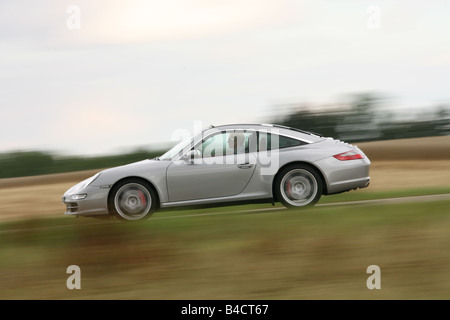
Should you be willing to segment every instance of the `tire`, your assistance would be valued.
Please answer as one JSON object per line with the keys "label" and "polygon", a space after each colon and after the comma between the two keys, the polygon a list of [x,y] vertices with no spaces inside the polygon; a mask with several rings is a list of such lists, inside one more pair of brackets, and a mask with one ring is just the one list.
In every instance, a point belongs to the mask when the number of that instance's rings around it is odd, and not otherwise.
{"label": "tire", "polygon": [[278,174],[274,182],[274,192],[277,198],[285,207],[289,208],[306,207],[315,205],[319,200],[323,191],[323,183],[321,178],[316,170],[310,166],[302,164],[294,164],[282,169]]}
{"label": "tire", "polygon": [[127,179],[116,184],[111,190],[109,198],[109,207],[111,212],[119,219],[123,221],[135,221],[149,218],[154,212],[156,208],[156,200],[157,198],[154,190],[147,182],[137,179]]}

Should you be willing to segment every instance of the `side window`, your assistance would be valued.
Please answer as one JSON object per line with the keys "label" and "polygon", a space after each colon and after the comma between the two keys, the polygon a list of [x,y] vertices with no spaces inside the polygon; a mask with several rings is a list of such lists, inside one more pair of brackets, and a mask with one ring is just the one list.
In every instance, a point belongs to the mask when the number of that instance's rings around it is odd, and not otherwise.
{"label": "side window", "polygon": [[273,134],[269,133],[260,132],[258,142],[258,151],[267,151],[292,147],[299,146],[306,144],[306,143],[296,139],[280,135]]}
{"label": "side window", "polygon": [[299,146],[306,144],[306,143],[296,139],[266,132],[244,131],[236,131],[220,132],[205,139],[198,148],[201,153],[203,158],[224,156],[227,155],[240,154],[258,151],[267,151]]}
{"label": "side window", "polygon": [[232,131],[227,133],[227,139],[226,154],[228,155],[237,154],[241,154],[247,152],[248,139],[248,135],[246,132],[242,131]]}
{"label": "side window", "polygon": [[258,136],[258,151],[270,151],[271,149],[271,134],[269,133],[264,132],[260,132]]}
{"label": "side window", "polygon": [[252,132],[247,132],[243,131],[233,130],[234,131],[221,132],[214,135],[208,138],[202,142],[201,147],[197,147],[200,151],[203,158],[212,157],[217,157],[221,156],[237,154],[248,153],[250,148],[255,148],[251,150],[256,150],[256,140],[252,142],[254,140],[249,137],[252,136]]}
{"label": "side window", "polygon": [[212,136],[203,141],[201,145],[201,153],[204,158],[209,157],[223,156],[226,152],[226,144],[227,138],[225,133],[221,133]]}
{"label": "side window", "polygon": [[306,143],[296,139],[284,136],[279,136],[279,147],[280,149],[285,148],[299,146],[306,144]]}

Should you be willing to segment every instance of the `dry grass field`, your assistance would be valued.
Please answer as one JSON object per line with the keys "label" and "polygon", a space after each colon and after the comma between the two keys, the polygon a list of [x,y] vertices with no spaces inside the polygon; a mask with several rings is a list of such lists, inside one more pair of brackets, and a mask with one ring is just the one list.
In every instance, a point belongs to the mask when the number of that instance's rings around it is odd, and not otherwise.
{"label": "dry grass field", "polygon": [[450,160],[450,136],[441,136],[439,137],[432,137],[379,141],[363,143],[357,143],[356,145],[362,149],[371,160],[375,162],[382,161],[409,161]]}
{"label": "dry grass field", "polygon": [[[371,184],[369,188],[352,192],[368,192],[423,188],[444,187],[450,187],[450,136],[439,137],[359,143],[356,145],[361,148],[372,161],[371,172]],[[21,219],[26,217],[61,216],[65,210],[65,206],[61,202],[61,198],[64,192],[74,184],[94,174],[97,170],[85,171],[50,175],[18,178],[0,179],[0,221],[8,220]]]}

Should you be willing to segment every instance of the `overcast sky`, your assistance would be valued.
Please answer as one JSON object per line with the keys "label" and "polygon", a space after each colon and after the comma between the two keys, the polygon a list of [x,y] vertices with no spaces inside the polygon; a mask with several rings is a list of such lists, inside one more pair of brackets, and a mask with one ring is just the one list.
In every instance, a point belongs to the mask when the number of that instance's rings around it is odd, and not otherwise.
{"label": "overcast sky", "polygon": [[341,1],[299,0],[132,0],[124,1],[102,0],[39,1],[25,0],[1,0],[0,5],[0,152],[15,150],[47,150],[66,154],[89,155],[113,153],[170,141],[185,132],[191,133],[202,126],[244,122],[261,122],[280,111],[274,107],[284,103],[306,102],[316,104],[336,101],[342,95],[361,92],[380,92],[389,94],[396,99],[391,107],[431,105],[450,102],[450,0],[420,1],[379,1],[345,0]]}

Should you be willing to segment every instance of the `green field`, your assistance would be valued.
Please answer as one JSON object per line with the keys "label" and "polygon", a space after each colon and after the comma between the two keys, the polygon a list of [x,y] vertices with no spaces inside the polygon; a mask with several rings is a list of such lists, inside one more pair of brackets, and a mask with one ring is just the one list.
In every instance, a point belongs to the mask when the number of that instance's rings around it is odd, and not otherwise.
{"label": "green field", "polygon": [[[1,224],[0,299],[239,299],[450,299],[450,211],[450,199],[417,203],[321,206],[303,210],[271,210],[271,205],[253,205],[156,213],[147,221],[135,223],[68,217],[32,219]],[[69,265],[78,265],[81,271],[81,289],[68,290],[65,282],[70,275],[65,271]],[[366,271],[369,265],[378,265],[381,273],[381,289],[367,289],[366,282],[370,275]],[[418,190],[390,193],[391,197],[424,194],[444,193],[450,190]],[[341,201],[362,200],[364,194],[348,194]],[[366,193],[366,198],[381,198],[383,194]],[[334,202],[332,197],[325,197],[320,203]]]}

